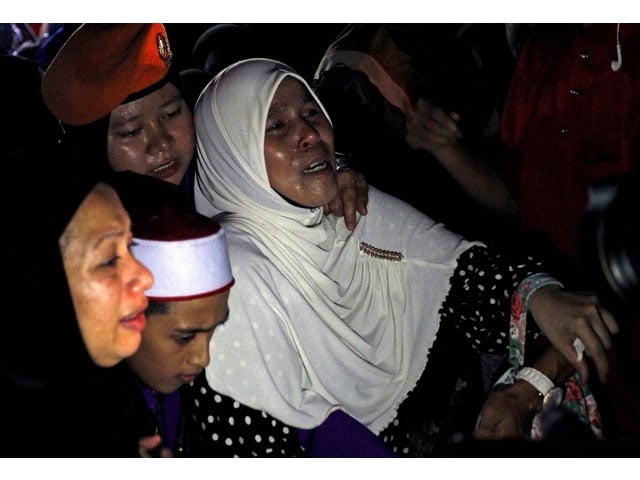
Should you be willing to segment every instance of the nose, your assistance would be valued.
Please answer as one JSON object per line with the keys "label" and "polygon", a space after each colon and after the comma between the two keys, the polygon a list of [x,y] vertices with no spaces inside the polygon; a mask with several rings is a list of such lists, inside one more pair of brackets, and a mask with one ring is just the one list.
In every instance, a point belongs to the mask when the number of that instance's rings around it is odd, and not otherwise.
{"label": "nose", "polygon": [[135,257],[131,256],[132,263],[129,284],[131,290],[137,293],[143,293],[153,285],[154,281],[154,277],[150,270],[137,260]]}
{"label": "nose", "polygon": [[298,148],[303,151],[308,149],[319,142],[320,136],[318,132],[314,126],[307,121],[301,118],[299,131],[298,136]]}
{"label": "nose", "polygon": [[158,125],[154,125],[150,128],[150,132],[148,136],[147,150],[150,155],[157,155],[168,150],[172,141],[172,137],[165,127],[159,123]]}
{"label": "nose", "polygon": [[190,352],[189,359],[189,363],[198,367],[203,368],[207,366],[210,362],[209,345],[209,339],[207,335],[200,333],[196,337],[192,343],[192,348]]}

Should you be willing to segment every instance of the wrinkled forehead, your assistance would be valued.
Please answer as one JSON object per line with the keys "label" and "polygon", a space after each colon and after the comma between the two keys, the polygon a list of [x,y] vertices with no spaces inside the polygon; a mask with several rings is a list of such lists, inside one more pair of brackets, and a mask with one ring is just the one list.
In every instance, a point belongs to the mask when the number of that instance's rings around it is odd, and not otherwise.
{"label": "wrinkled forehead", "polygon": [[251,59],[238,62],[219,74],[215,91],[216,103],[221,114],[225,110],[225,124],[230,118],[239,130],[246,129],[247,125],[241,125],[247,119],[251,119],[253,123],[250,127],[264,133],[268,112],[277,90],[281,83],[288,78],[297,80],[309,94],[311,98],[319,104],[325,116],[329,118],[316,95],[305,80],[290,67],[280,62],[264,59]]}
{"label": "wrinkled forehead", "polygon": [[295,102],[301,101],[305,103],[314,101],[310,90],[302,83],[298,79],[288,76],[281,80],[274,94],[270,103],[269,113],[272,114],[276,113],[289,106],[292,101]]}

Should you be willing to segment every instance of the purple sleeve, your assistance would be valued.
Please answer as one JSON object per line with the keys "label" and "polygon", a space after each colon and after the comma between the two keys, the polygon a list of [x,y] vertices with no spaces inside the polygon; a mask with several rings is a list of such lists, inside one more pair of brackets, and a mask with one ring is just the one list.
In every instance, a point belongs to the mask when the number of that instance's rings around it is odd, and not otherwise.
{"label": "purple sleeve", "polygon": [[298,434],[301,443],[311,458],[354,458],[358,457],[375,458],[384,458],[396,456],[376,435],[363,425],[343,411],[337,410],[330,414],[326,420],[316,428],[308,430],[298,428]]}

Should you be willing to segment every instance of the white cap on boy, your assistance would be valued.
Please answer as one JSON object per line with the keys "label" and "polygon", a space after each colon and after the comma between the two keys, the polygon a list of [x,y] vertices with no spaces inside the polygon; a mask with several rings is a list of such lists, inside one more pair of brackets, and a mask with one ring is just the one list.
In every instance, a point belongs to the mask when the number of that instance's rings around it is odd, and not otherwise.
{"label": "white cap on boy", "polygon": [[154,277],[154,284],[147,292],[147,296],[150,300],[163,302],[172,301],[189,300],[219,293],[230,288],[234,283],[229,260],[224,232],[221,226],[214,221],[198,214],[180,215],[163,215],[141,225],[133,226],[134,242],[131,248],[135,257],[151,271]]}

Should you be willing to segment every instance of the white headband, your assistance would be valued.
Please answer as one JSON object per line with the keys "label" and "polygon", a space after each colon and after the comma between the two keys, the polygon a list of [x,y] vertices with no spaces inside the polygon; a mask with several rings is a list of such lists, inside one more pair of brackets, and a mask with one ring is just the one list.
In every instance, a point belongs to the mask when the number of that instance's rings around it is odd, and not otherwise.
{"label": "white headband", "polygon": [[152,272],[155,280],[153,285],[147,292],[147,297],[152,300],[159,301],[171,301],[188,300],[218,293],[232,287],[233,281],[224,232],[221,228],[215,234],[194,239],[178,240],[154,240],[135,238],[132,250],[135,257]]}

